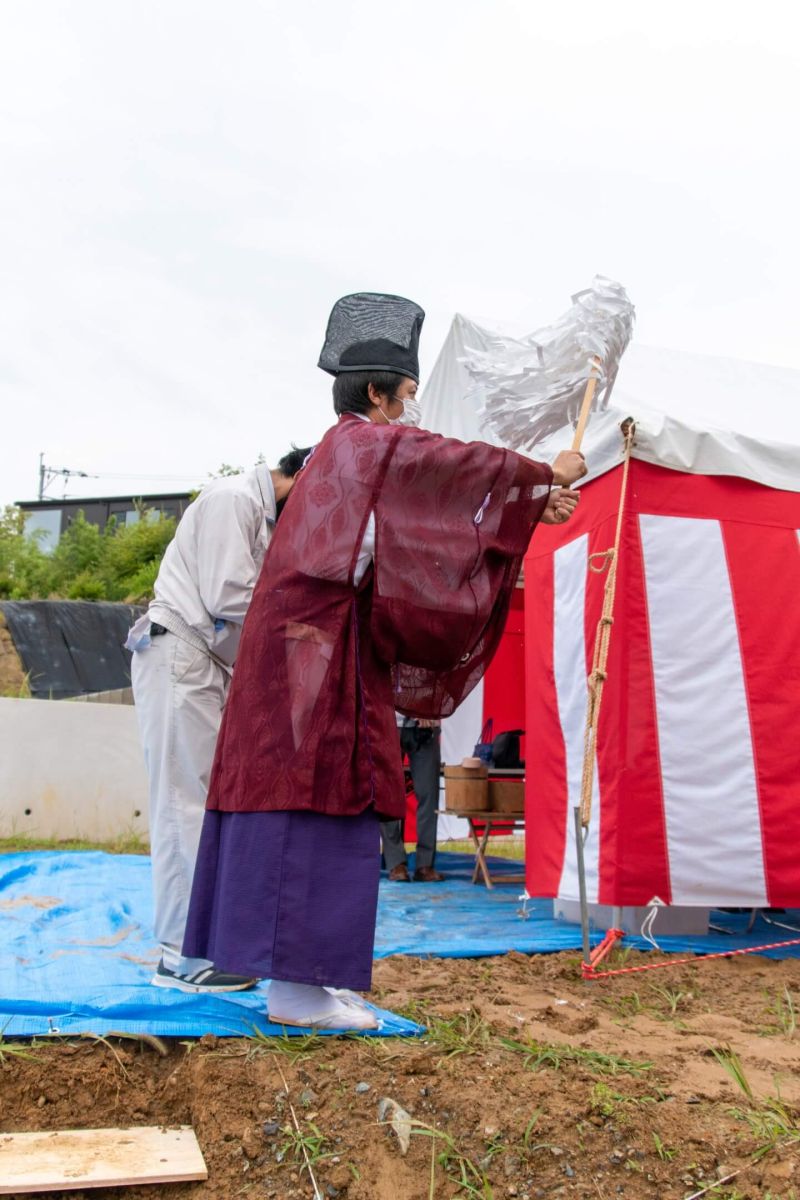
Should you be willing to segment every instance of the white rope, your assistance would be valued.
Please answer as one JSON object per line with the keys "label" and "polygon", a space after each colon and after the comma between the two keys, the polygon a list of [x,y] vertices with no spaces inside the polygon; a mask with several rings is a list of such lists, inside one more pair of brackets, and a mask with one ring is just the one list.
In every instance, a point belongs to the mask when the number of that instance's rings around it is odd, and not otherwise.
{"label": "white rope", "polygon": [[651,901],[646,915],[642,923],[640,930],[640,935],[643,939],[646,942],[656,950],[660,951],[660,947],[653,935],[653,928],[660,908],[664,906],[664,902],[658,897],[654,897]]}

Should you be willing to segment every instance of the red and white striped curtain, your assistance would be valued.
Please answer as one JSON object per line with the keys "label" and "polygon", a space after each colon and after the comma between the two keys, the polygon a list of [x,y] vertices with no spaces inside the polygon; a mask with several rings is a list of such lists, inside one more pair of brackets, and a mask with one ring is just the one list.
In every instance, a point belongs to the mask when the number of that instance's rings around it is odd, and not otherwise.
{"label": "red and white striped curtain", "polygon": [[[688,475],[633,460],[619,562],[615,618],[599,729],[591,827],[585,849],[590,902],[642,905],[657,897],[667,903],[686,905],[800,906],[800,494],[774,490],[737,478]],[[605,577],[588,571],[588,556],[613,546],[622,468],[587,485],[576,517],[562,529],[538,529],[525,563],[527,755],[527,885],[531,895],[578,898],[572,808],[580,802],[586,691]]]}

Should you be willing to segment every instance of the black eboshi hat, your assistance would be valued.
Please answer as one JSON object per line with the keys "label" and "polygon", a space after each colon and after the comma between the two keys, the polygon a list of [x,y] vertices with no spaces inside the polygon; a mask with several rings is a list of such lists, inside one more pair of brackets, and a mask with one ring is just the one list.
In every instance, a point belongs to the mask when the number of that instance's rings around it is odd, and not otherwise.
{"label": "black eboshi hat", "polygon": [[377,293],[357,293],[343,297],[336,302],[329,317],[325,340],[318,364],[321,369],[335,376],[341,373],[368,370],[390,371],[409,377],[419,383],[419,337],[425,314],[417,304],[403,297]]}

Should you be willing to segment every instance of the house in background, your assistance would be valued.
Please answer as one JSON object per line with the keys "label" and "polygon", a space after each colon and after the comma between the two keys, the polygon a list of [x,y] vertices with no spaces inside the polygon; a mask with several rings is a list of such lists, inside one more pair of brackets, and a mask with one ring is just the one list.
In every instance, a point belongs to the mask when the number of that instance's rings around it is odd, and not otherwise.
{"label": "house in background", "polygon": [[118,524],[133,524],[140,520],[143,509],[162,513],[179,521],[194,496],[194,492],[182,492],[131,496],[67,498],[17,502],[17,506],[26,514],[26,529],[29,534],[40,532],[40,547],[46,551],[52,551],[71,522],[82,511],[87,522],[104,529],[110,518],[114,517]]}

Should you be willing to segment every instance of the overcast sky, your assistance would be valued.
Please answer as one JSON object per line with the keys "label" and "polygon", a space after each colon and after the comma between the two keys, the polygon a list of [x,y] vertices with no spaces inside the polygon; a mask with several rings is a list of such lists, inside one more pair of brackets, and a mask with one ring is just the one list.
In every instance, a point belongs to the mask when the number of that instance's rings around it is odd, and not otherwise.
{"label": "overcast sky", "polygon": [[553,320],[597,271],[622,280],[638,308],[637,338],[646,343],[794,366],[798,349],[800,55],[793,3],[726,0],[542,4],[534,0],[292,0],[0,0],[0,503],[36,496],[38,452],[51,464],[105,475],[70,483],[70,495],[179,490],[202,480],[222,462],[250,466],[261,451],[272,464],[289,445],[314,442],[331,422],[329,379],[315,367],[331,302],[350,290],[385,290],[410,295],[429,313],[422,339],[423,384],[456,310],[493,325],[531,329]]}

